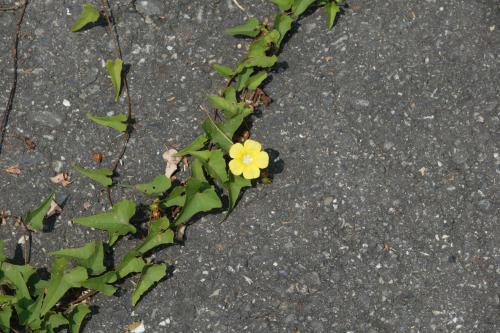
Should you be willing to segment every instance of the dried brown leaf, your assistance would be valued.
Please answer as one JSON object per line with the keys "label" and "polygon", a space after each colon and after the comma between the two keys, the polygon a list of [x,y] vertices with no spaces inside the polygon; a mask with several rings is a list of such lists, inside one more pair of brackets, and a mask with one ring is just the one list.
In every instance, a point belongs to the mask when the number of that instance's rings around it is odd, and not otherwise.
{"label": "dried brown leaf", "polygon": [[177,151],[176,149],[170,149],[166,151],[165,151],[163,155],[163,159],[164,159],[166,165],[165,172],[165,176],[169,178],[177,171],[178,165],[182,158],[174,155],[178,152]]}
{"label": "dried brown leaf", "polygon": [[21,173],[21,171],[19,167],[19,164],[15,164],[15,165],[10,166],[4,169],[5,172],[19,176]]}
{"label": "dried brown leaf", "polygon": [[49,217],[56,214],[60,214],[62,212],[62,208],[52,199],[49,210],[47,212],[46,217]]}
{"label": "dried brown leaf", "polygon": [[51,182],[55,183],[56,184],[60,184],[64,187],[65,187],[69,186],[72,182],[68,173],[64,172],[62,172],[53,177],[50,178]]}

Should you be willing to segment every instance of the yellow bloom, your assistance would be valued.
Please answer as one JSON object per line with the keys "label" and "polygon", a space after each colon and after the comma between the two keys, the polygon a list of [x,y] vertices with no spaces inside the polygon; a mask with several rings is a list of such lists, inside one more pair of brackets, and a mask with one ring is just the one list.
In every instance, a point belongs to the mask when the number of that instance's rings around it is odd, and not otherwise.
{"label": "yellow bloom", "polygon": [[260,175],[260,169],[266,168],[269,163],[269,156],[265,151],[261,151],[261,144],[253,140],[249,139],[244,142],[244,144],[238,143],[233,144],[230,149],[229,154],[232,159],[229,163],[229,168],[232,173],[237,176],[243,174],[243,177],[247,179],[257,179]]}

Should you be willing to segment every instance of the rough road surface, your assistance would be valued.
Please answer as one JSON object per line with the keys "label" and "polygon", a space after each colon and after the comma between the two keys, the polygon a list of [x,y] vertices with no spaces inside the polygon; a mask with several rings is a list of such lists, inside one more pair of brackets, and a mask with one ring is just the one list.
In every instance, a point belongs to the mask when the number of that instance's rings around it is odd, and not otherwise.
{"label": "rough road surface", "polygon": [[[497,0],[353,0],[333,30],[327,32],[323,11],[313,11],[303,18],[281,54],[280,63],[265,89],[274,101],[254,122],[253,137],[275,152],[273,170],[277,172],[273,184],[247,190],[237,209],[225,223],[219,224],[222,215],[208,215],[187,229],[186,244],[168,248],[155,255],[173,265],[173,274],[145,296],[135,309],[129,304],[133,283],[128,280],[117,297],[97,296],[93,302],[95,314],[85,327],[84,332],[121,332],[133,320],[143,320],[148,332],[500,332],[500,8]],[[28,7],[19,48],[19,84],[0,162],[0,169],[19,164],[21,175],[17,176],[0,171],[0,207],[20,216],[53,191],[67,204],[51,232],[34,234],[32,264],[48,265],[48,252],[64,247],[82,245],[85,241],[103,235],[69,223],[72,217],[99,212],[107,206],[106,198],[88,180],[72,173],[73,184],[65,189],[48,181],[58,171],[71,171],[71,162],[93,167],[92,152],[103,151],[106,166],[117,153],[122,137],[85,119],[87,111],[101,116],[125,111],[124,95],[117,105],[102,62],[113,57],[112,41],[103,26],[76,33],[68,32],[84,1],[33,0]],[[165,146],[185,145],[200,133],[201,105],[207,105],[206,94],[216,93],[224,83],[211,69],[211,62],[233,65],[243,53],[247,41],[222,35],[224,30],[249,16],[266,17],[275,9],[265,0],[238,0],[245,10],[240,10],[232,0],[110,0],[129,72],[128,76],[136,126],[120,172],[122,181],[148,181],[164,169],[161,154]],[[0,11],[0,105],[6,105],[13,65],[10,52],[15,30],[15,14]],[[8,255],[12,256],[20,233],[10,222],[0,227]],[[28,150],[20,139],[24,135],[36,141],[36,150]],[[120,242],[116,256],[132,246],[133,239]],[[115,190],[114,199],[137,194]]]}

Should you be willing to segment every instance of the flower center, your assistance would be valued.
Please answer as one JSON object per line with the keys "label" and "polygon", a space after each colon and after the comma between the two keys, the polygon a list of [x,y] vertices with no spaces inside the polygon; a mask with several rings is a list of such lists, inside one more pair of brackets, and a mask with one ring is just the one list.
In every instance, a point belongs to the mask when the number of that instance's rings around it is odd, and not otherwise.
{"label": "flower center", "polygon": [[251,155],[247,154],[243,156],[242,160],[243,164],[248,165],[251,163],[252,163],[253,159]]}

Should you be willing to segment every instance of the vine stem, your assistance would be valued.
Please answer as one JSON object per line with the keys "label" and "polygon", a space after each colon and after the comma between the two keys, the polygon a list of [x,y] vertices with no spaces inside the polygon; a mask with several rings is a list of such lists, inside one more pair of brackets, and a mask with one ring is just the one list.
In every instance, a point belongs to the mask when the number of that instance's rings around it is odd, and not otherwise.
{"label": "vine stem", "polygon": [[[107,29],[113,40],[115,56],[118,58],[122,59],[122,53],[115,24],[111,20],[112,13],[109,5],[108,0],[101,0],[101,8],[107,23]],[[130,130],[127,130],[124,137],[124,141],[121,149],[113,165],[112,169],[113,175],[118,168],[119,164],[125,153],[127,148],[128,143],[130,139]],[[128,109],[127,118],[127,122],[130,124],[132,117],[132,103],[130,95],[129,86],[126,76],[122,77],[125,89],[127,101],[127,111]],[[111,191],[110,187],[107,187],[108,200],[111,206],[113,206]]]}
{"label": "vine stem", "polygon": [[[14,44],[12,49],[13,65],[13,76],[11,88],[7,103],[3,115],[2,120],[0,124],[0,154],[2,153],[2,149],[5,136],[6,129],[9,117],[13,106],[13,102],[17,86],[17,82],[18,76],[17,72],[18,68],[18,46],[20,38],[21,32],[21,26],[26,10],[29,0],[24,0],[21,6],[21,13],[16,23],[16,31],[14,40]],[[16,10],[18,8],[12,8],[12,10]]]}

